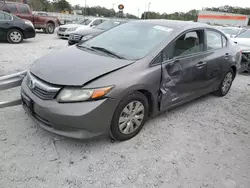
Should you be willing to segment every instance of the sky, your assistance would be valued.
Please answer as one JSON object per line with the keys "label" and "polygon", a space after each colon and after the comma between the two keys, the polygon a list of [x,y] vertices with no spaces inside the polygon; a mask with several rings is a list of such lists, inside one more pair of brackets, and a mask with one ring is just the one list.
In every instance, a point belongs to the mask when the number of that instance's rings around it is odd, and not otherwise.
{"label": "sky", "polygon": [[[150,4],[149,8],[151,12],[152,11],[163,13],[166,12],[166,13],[181,12],[186,12],[192,9],[202,9],[202,7],[217,7],[225,5],[235,6],[246,7],[250,7],[250,1],[248,0],[150,0],[96,0],[86,0],[87,7],[88,6],[98,6],[96,5],[102,6],[108,8],[112,8],[114,4],[115,11],[116,9],[118,12],[118,8],[117,8],[119,4],[123,4],[125,8],[124,7],[124,12],[126,13],[130,13],[135,15],[138,16],[138,8],[139,10],[139,14],[143,13],[146,10],[148,10],[148,5]],[[84,6],[85,2],[85,0],[67,0],[73,5],[74,5],[78,4],[82,6]]]}

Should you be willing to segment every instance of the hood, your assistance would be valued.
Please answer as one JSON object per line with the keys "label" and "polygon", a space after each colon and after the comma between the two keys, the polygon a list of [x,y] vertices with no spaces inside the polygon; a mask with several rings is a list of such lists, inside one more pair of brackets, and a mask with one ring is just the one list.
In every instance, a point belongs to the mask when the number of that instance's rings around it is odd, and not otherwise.
{"label": "hood", "polygon": [[67,28],[80,27],[85,27],[85,26],[78,24],[67,24],[65,25],[59,26],[63,28]]}
{"label": "hood", "polygon": [[130,60],[119,59],[113,58],[82,50],[77,48],[77,46],[73,46],[58,51],[51,54],[43,57],[37,60],[33,65],[30,70],[31,72],[39,78],[47,82],[52,84],[74,86],[80,86],[94,79],[103,75],[121,68],[134,62]]}
{"label": "hood", "polygon": [[99,33],[103,31],[102,30],[94,28],[79,28],[73,33],[81,35],[87,35],[95,33]]}

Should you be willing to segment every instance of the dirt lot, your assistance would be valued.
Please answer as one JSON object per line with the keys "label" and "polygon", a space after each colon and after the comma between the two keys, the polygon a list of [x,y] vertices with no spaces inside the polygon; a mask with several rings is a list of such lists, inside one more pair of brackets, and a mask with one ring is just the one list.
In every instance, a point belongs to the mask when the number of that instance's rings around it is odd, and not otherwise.
{"label": "dirt lot", "polygon": [[[163,114],[149,121],[139,135],[130,141],[113,143],[107,138],[102,138],[97,140],[85,141],[74,140],[54,135],[39,128],[29,119],[20,106],[0,110],[0,188],[83,188],[104,188],[119,187],[144,188],[148,187],[177,188],[250,188],[250,76],[238,75],[229,94],[224,98],[208,95],[199,99]],[[38,34],[36,38],[19,45],[0,43],[0,75],[27,69],[35,59],[50,52],[67,46],[67,41],[58,39],[55,35]],[[0,92],[1,100],[18,94],[19,89]]]}

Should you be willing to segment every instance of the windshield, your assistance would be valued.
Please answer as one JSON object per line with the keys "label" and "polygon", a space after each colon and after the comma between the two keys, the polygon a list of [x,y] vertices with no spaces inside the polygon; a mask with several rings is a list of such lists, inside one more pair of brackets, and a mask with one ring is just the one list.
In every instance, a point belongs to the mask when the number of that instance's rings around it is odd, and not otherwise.
{"label": "windshield", "polygon": [[87,25],[92,21],[89,19],[82,19],[78,21],[77,20],[76,24]]}
{"label": "windshield", "polygon": [[121,56],[127,59],[136,60],[134,59],[139,59],[147,55],[165,39],[166,39],[173,30],[170,28],[157,25],[137,22],[132,22],[124,24],[109,30],[79,45],[85,47],[94,47],[92,46],[104,48],[115,53],[116,54]]}
{"label": "windshield", "polygon": [[95,27],[95,28],[103,30],[107,30],[112,28],[116,26],[121,24],[121,22],[119,21],[106,21],[101,24]]}
{"label": "windshield", "polygon": [[242,29],[232,28],[219,28],[227,34],[232,35],[237,35],[240,31]]}
{"label": "windshield", "polygon": [[247,30],[243,32],[236,37],[237,38],[250,38],[250,30]]}

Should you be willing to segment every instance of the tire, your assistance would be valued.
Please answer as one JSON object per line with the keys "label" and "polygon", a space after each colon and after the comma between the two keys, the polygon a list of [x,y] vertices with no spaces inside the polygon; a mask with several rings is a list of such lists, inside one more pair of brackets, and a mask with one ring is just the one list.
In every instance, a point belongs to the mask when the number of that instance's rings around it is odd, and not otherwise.
{"label": "tire", "polygon": [[[110,135],[114,140],[123,141],[128,140],[132,138],[138,134],[144,125],[148,117],[148,111],[149,107],[148,102],[146,96],[139,92],[135,92],[134,94],[130,95],[126,98],[120,102],[116,109],[112,119],[110,131]],[[135,110],[138,109],[137,111]]]}
{"label": "tire", "polygon": [[9,43],[18,44],[23,42],[23,34],[20,30],[16,29],[12,29],[8,31],[7,34],[7,39]]}
{"label": "tire", "polygon": [[47,23],[46,28],[46,33],[51,34],[53,34],[55,30],[55,25],[52,23]]}
{"label": "tire", "polygon": [[229,71],[225,73],[218,89],[215,93],[217,96],[222,96],[220,97],[227,95],[227,94],[229,91],[232,85],[235,75],[234,71],[231,68]]}

